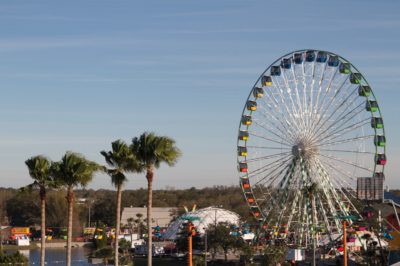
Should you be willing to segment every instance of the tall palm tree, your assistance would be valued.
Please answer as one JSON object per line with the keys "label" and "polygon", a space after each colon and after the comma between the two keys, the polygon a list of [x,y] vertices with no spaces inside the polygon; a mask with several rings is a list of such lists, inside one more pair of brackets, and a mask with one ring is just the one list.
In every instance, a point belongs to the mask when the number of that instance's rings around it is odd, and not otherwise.
{"label": "tall palm tree", "polygon": [[118,252],[119,244],[118,240],[120,229],[121,202],[121,198],[123,186],[127,179],[125,173],[139,170],[137,161],[135,157],[129,147],[123,140],[117,140],[112,143],[112,150],[107,152],[102,150],[101,153],[104,157],[109,166],[114,167],[111,169],[107,169],[107,172],[110,177],[113,184],[117,190],[117,200],[116,221],[115,244],[115,252],[114,256],[115,261],[115,265],[118,265]]}
{"label": "tall palm tree", "polygon": [[152,185],[154,177],[154,169],[160,167],[161,163],[165,163],[170,166],[174,165],[181,154],[180,150],[175,145],[175,141],[171,138],[164,136],[158,136],[153,133],[144,132],[140,137],[133,138],[131,146],[132,152],[140,163],[140,168],[141,172],[145,171],[148,185],[147,210],[147,219],[148,239],[147,243],[148,247],[148,266],[152,266],[152,229],[151,225],[152,203]]}
{"label": "tall palm tree", "polygon": [[61,161],[53,163],[52,168],[52,172],[56,180],[62,184],[67,190],[68,214],[67,242],[67,255],[66,253],[67,266],[71,266],[71,255],[72,233],[72,226],[74,195],[74,188],[78,186],[85,187],[93,178],[95,172],[102,169],[102,167],[96,163],[88,160],[83,156],[77,153],[68,152],[62,157]]}
{"label": "tall palm tree", "polygon": [[46,230],[46,215],[45,211],[46,201],[46,189],[51,188],[57,187],[55,181],[52,177],[51,172],[51,162],[46,156],[39,155],[30,158],[24,162],[28,166],[29,174],[35,181],[27,187],[30,189],[35,188],[39,189],[40,202],[41,210],[41,266],[45,266],[45,242],[46,238],[45,234]]}

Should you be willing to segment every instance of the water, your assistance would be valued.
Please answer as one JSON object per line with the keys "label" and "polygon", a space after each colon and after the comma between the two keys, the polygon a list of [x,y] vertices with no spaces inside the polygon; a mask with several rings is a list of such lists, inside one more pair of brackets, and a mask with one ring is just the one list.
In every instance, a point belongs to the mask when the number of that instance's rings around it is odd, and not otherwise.
{"label": "water", "polygon": [[[46,249],[46,258],[45,260],[47,265],[66,265],[66,248],[52,248],[50,249]],[[72,265],[83,266],[94,265],[88,262],[87,258],[90,253],[91,249],[81,248],[73,248],[72,251]],[[26,256],[29,257],[29,265],[40,265],[40,249],[35,249],[33,250],[23,250],[19,251]],[[102,264],[97,264],[100,265]]]}
{"label": "water", "polygon": [[[61,266],[66,264],[66,248],[52,248],[50,249],[46,249],[46,265],[57,265]],[[82,266],[95,265],[90,263],[89,263],[87,258],[92,250],[85,248],[72,248],[72,265]],[[176,259],[166,258],[153,258],[153,265],[158,266],[180,266],[186,265],[186,261],[177,261]],[[29,265],[40,265],[40,249],[36,249],[34,250],[20,250],[20,252],[29,258]],[[143,266],[147,265],[146,258],[135,258],[135,266]],[[105,264],[95,264],[101,266]]]}

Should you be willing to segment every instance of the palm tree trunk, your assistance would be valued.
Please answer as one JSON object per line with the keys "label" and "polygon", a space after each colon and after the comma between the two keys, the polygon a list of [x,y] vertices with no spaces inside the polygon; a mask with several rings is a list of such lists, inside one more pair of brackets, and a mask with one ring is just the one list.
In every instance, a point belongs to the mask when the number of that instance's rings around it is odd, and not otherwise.
{"label": "palm tree trunk", "polygon": [[152,183],[154,174],[151,168],[149,168],[148,167],[146,176],[148,183],[148,190],[147,209],[147,217],[148,237],[148,243],[147,241],[148,249],[148,261],[147,266],[152,266],[152,222],[151,224],[152,218],[151,216],[152,212]]}
{"label": "palm tree trunk", "polygon": [[114,261],[115,261],[114,265],[118,266],[119,265],[118,254],[119,243],[118,241],[120,229],[120,219],[121,203],[122,185],[120,184],[118,184],[117,189],[117,205],[116,222],[115,241],[115,248]]}
{"label": "palm tree trunk", "polygon": [[45,242],[46,238],[45,231],[46,233],[45,222],[45,216],[46,218],[45,210],[46,192],[44,187],[41,187],[40,190],[41,209],[41,266],[44,266],[45,264]]}
{"label": "palm tree trunk", "polygon": [[73,211],[73,207],[74,195],[72,187],[68,187],[67,193],[68,209],[68,218],[67,237],[67,255],[66,253],[67,266],[71,266],[71,258],[72,238],[72,231]]}

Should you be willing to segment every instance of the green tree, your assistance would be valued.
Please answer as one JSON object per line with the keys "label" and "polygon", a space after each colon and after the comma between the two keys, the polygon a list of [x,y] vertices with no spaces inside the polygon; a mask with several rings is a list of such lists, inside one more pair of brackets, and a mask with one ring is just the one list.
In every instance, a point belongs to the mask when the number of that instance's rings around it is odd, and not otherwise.
{"label": "green tree", "polygon": [[151,225],[152,201],[152,185],[154,177],[154,169],[160,167],[161,163],[165,163],[170,166],[173,166],[177,161],[181,154],[180,150],[175,145],[175,141],[171,138],[164,136],[158,136],[153,133],[144,132],[140,137],[133,138],[131,148],[133,152],[140,164],[140,172],[145,171],[148,185],[147,194],[147,219],[148,239],[147,243],[148,249],[148,266],[152,266],[152,229]]}
{"label": "green tree", "polygon": [[218,223],[215,227],[215,225],[211,226],[207,229],[207,233],[208,247],[216,249],[221,248],[224,252],[225,257],[225,261],[227,261],[227,255],[229,250],[234,249],[241,248],[245,244],[243,240],[239,235],[235,235],[231,234],[232,225],[228,223]]}
{"label": "green tree", "polygon": [[8,216],[10,225],[15,226],[29,226],[33,225],[40,224],[40,207],[36,199],[36,195],[35,198],[32,193],[28,193],[28,191],[22,191],[17,193],[6,202],[7,216]]}
{"label": "green tree", "polygon": [[34,181],[32,184],[28,185],[29,188],[38,188],[39,190],[40,201],[41,217],[41,265],[44,266],[45,264],[45,246],[46,234],[45,236],[46,228],[46,190],[49,188],[53,188],[58,187],[54,179],[51,174],[51,161],[47,158],[41,155],[31,157],[31,158],[25,161],[25,163],[29,170],[29,174]]}
{"label": "green tree", "polygon": [[52,172],[57,181],[61,184],[67,189],[68,215],[67,240],[67,252],[66,256],[67,262],[67,266],[71,266],[72,228],[73,215],[74,197],[74,188],[78,186],[85,187],[93,178],[95,172],[103,168],[96,163],[88,160],[83,156],[77,153],[68,152],[62,157],[61,161],[52,164]]}
{"label": "green tree", "polygon": [[117,189],[117,198],[116,219],[115,242],[115,247],[114,252],[115,256],[114,260],[116,265],[118,265],[118,253],[120,226],[121,204],[121,198],[123,186],[127,179],[125,173],[130,172],[139,171],[138,164],[135,157],[129,147],[123,140],[117,140],[112,143],[112,150],[107,152],[102,150],[101,153],[104,157],[108,165],[112,167],[112,169],[107,169],[108,174],[111,178],[112,183]]}
{"label": "green tree", "polygon": [[96,233],[95,244],[97,250],[98,250],[103,248],[107,246],[107,240],[106,227],[104,224],[100,223],[96,228],[95,235]]}

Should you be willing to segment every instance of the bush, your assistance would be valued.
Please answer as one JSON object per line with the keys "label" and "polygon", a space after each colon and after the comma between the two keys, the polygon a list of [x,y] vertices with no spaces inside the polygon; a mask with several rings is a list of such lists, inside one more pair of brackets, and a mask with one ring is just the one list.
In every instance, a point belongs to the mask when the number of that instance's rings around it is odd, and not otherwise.
{"label": "bush", "polygon": [[1,265],[3,263],[15,265],[28,265],[28,258],[27,258],[23,255],[17,251],[17,252],[12,254],[8,254],[0,253],[0,261]]}

